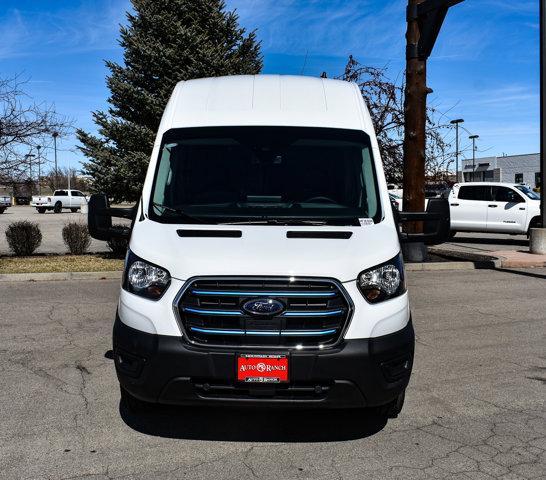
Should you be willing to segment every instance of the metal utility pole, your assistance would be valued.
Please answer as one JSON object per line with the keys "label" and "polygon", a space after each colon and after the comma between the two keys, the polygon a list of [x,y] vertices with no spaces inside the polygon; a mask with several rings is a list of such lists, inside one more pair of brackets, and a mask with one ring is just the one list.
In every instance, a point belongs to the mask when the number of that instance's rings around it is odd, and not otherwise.
{"label": "metal utility pole", "polygon": [[541,228],[531,228],[530,233],[530,252],[536,254],[541,254],[546,255],[546,195],[545,191],[546,169],[546,75],[544,71],[546,60],[546,0],[540,0],[539,14],[540,18],[540,126],[540,149],[541,153],[540,168],[541,221]]}
{"label": "metal utility pole", "polygon": [[455,152],[456,166],[456,173],[455,182],[458,183],[459,181],[459,124],[464,122],[464,119],[456,119],[449,122],[453,125],[455,125],[456,133],[456,148]]}
{"label": "metal utility pole", "polygon": [[58,174],[57,153],[57,138],[59,135],[59,133],[55,131],[52,134],[54,142],[54,154],[55,174],[55,179],[54,186],[55,190],[58,189]]}
{"label": "metal utility pole", "polygon": [[476,141],[479,137],[479,135],[472,135],[468,138],[472,140],[472,145],[473,145],[472,149],[473,153],[472,155],[473,160],[472,165],[472,181],[475,181],[475,157],[476,147],[475,143]]}
{"label": "metal utility pole", "polygon": [[37,154],[38,162],[38,194],[41,195],[41,162],[40,151],[42,147],[39,145],[36,147],[37,149],[38,156]]}
{"label": "metal utility pole", "polygon": [[540,208],[542,219],[542,229],[546,228],[546,197],[544,189],[546,181],[546,75],[544,72],[544,65],[546,62],[546,0],[540,0],[540,197],[541,199]]}
{"label": "metal utility pole", "polygon": [[[425,160],[426,96],[433,91],[426,86],[426,62],[431,53],[445,17],[449,8],[464,0],[408,0],[406,16],[407,22],[406,41],[406,63],[405,114],[404,151],[403,193],[404,211],[415,212],[423,211],[425,206]],[[426,255],[426,249],[423,243],[410,243],[405,245],[404,253],[407,259],[413,261],[423,261]],[[406,224],[406,232],[411,233],[420,233],[423,227],[422,222],[414,222]]]}

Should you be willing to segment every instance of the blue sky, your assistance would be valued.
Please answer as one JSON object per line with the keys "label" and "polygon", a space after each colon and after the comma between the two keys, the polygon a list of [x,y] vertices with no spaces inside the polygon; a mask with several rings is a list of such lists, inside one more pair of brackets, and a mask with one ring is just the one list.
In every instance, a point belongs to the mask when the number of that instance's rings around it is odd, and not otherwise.
{"label": "blue sky", "polygon": [[[463,117],[467,130],[480,135],[479,154],[483,156],[539,152],[539,45],[538,0],[467,0],[450,11],[428,65],[428,84],[434,91],[428,100],[449,118]],[[88,130],[94,130],[90,111],[106,108],[105,58],[120,61],[122,53],[117,43],[119,24],[125,21],[125,12],[130,6],[129,0],[3,0],[0,12],[0,72],[3,77],[19,74],[29,79],[26,90],[38,102],[54,103],[58,112],[74,119],[76,125]],[[318,75],[325,70],[331,78],[341,73],[349,53],[366,65],[387,66],[393,78],[404,70],[405,0],[227,0],[228,8],[237,8],[241,24],[249,29],[257,29],[264,56],[264,73],[281,73]],[[83,156],[74,149],[75,138],[65,138],[60,143],[59,161],[63,165],[77,165]],[[468,150],[467,134],[463,131],[463,149]]]}

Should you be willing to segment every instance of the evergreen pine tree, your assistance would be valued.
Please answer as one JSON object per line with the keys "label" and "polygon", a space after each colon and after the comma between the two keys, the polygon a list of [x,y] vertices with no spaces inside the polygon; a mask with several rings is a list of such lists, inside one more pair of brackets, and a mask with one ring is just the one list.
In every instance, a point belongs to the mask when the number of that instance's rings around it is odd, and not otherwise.
{"label": "evergreen pine tree", "polygon": [[195,78],[240,74],[258,74],[262,67],[260,47],[254,32],[247,33],[238,24],[237,13],[226,11],[224,0],[131,0],[135,12],[127,13],[128,25],[120,27],[120,43],[124,50],[124,66],[110,61],[105,62],[111,74],[107,77],[107,85],[111,92],[108,112],[98,111],[92,113],[99,137],[78,129],[79,148],[89,160],[84,165],[84,172],[92,177],[94,190],[104,192],[118,200],[135,200],[139,197],[154,139],[164,108],[177,82]]}

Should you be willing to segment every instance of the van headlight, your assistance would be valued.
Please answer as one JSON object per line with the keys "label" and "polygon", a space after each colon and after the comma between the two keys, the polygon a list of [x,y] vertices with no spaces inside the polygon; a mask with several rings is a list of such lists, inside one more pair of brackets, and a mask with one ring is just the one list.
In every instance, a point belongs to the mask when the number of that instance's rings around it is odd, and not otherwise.
{"label": "van headlight", "polygon": [[403,294],[406,290],[402,256],[399,254],[389,261],[375,267],[366,270],[360,273],[357,280],[357,284],[361,292],[367,301],[371,303],[377,303]]}
{"label": "van headlight", "polygon": [[155,300],[159,299],[169,286],[171,278],[168,271],[158,266],[152,264],[140,258],[130,251],[127,256],[123,282],[123,288],[131,293]]}

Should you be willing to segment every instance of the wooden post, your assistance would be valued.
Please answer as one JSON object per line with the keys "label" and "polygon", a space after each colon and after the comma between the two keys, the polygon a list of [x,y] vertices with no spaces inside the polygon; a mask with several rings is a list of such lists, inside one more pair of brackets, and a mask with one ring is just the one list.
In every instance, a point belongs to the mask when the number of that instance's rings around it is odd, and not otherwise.
{"label": "wooden post", "polygon": [[[411,13],[417,11],[416,6],[424,0],[408,0],[408,17],[406,37],[407,42],[406,53],[406,77],[404,113],[405,117],[404,154],[403,185],[403,211],[416,212],[425,210],[425,151],[426,105],[427,90],[426,81],[426,60],[418,57],[418,48],[420,33],[417,15]],[[404,252],[408,260],[417,261],[423,261],[426,254],[426,250],[423,244],[416,243],[414,244],[407,244]],[[407,232],[412,233],[422,232],[422,222],[413,222],[406,225]]]}

